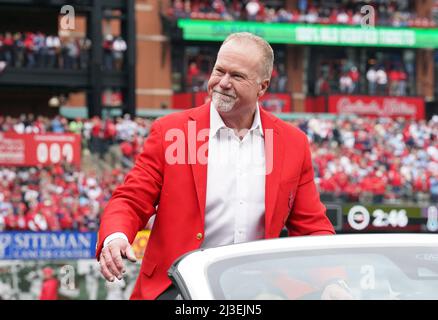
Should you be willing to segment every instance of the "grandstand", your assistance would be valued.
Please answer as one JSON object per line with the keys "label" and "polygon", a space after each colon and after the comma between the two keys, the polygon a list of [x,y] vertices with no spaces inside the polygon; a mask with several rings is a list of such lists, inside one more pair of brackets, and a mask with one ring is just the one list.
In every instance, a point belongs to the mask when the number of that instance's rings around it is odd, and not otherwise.
{"label": "grandstand", "polygon": [[[86,116],[101,115],[104,108],[113,106],[112,100],[105,99],[104,93],[111,91],[114,95],[122,93],[124,99],[123,103],[118,100],[118,106],[126,113],[135,114],[135,34],[134,1],[85,1],[81,0],[73,1],[13,1],[1,0],[0,5],[0,59],[4,64],[0,77],[0,99],[6,108],[3,113],[16,116],[23,112],[55,116],[59,111],[59,107],[71,96],[82,94],[84,102],[87,106]],[[102,19],[105,23],[117,26],[113,33],[102,29]],[[104,37],[113,36],[114,47],[108,48]],[[21,95],[23,88],[27,88],[27,95]],[[123,67],[118,61],[124,60]]]}
{"label": "grandstand", "polygon": [[[262,107],[305,132],[311,144],[316,184],[337,232],[437,232],[438,173],[438,1],[366,1],[228,0],[154,1],[138,0],[14,1],[0,0],[0,212],[0,297],[4,299],[38,299],[42,268],[49,265],[60,275],[63,265],[73,265],[80,285],[59,288],[62,299],[104,299],[128,297],[139,266],[133,265],[125,282],[106,287],[96,270],[92,247],[84,244],[94,243],[100,215],[114,190],[122,181],[142,149],[154,119],[175,112],[197,106],[208,100],[206,87],[221,41],[232,31],[249,31],[261,35],[271,43],[275,52],[275,64],[271,86],[260,102]],[[33,250],[15,249],[15,257],[9,247],[10,232],[33,233],[46,237],[68,234],[84,247],[44,251],[45,260],[38,245]],[[72,5],[76,14],[74,31],[60,28],[62,5]],[[362,6],[371,4],[375,11],[375,26],[362,28]],[[371,218],[370,225],[360,225],[365,211]],[[142,237],[139,252],[146,246]],[[356,218],[357,225],[347,222]],[[360,214],[353,209],[362,206]]]}

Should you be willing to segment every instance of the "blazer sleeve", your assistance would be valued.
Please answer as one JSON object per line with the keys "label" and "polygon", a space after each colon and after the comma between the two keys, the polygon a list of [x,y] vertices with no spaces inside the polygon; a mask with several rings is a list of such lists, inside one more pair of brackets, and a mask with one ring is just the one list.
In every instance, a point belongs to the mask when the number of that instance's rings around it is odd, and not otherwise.
{"label": "blazer sleeve", "polygon": [[311,159],[310,146],[306,136],[304,136],[304,159],[293,206],[289,215],[286,225],[288,230],[289,236],[335,234],[334,228],[326,215],[326,208],[320,200],[319,193],[314,182],[314,173]]}
{"label": "blazer sleeve", "polygon": [[159,120],[155,120],[153,124],[149,135],[144,144],[142,153],[137,158],[134,166],[125,178],[124,182],[115,190],[103,213],[101,218],[96,249],[96,257],[99,258],[105,238],[111,234],[117,232],[122,232],[127,236],[130,243],[133,242],[138,231],[144,228],[149,220],[156,212],[163,180],[164,163],[164,153],[162,129]]}

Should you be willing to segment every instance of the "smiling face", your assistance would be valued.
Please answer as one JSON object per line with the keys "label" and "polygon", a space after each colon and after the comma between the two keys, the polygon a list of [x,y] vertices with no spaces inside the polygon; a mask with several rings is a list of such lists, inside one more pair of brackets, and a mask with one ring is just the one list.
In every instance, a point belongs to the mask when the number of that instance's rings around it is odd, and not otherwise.
{"label": "smiling face", "polygon": [[211,98],[213,106],[221,113],[237,112],[240,113],[255,110],[258,98],[262,96],[266,90],[269,84],[269,79],[264,79],[262,72],[262,68],[263,60],[260,48],[254,43],[250,41],[241,41],[231,40],[220,47],[215,65],[208,83],[208,92]]}

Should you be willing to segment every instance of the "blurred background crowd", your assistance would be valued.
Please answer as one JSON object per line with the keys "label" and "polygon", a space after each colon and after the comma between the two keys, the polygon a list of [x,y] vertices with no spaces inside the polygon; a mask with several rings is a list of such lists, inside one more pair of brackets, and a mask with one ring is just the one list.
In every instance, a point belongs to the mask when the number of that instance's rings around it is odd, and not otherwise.
{"label": "blurred background crowd", "polygon": [[115,188],[122,182],[125,175],[132,166],[136,156],[141,152],[144,141],[148,134],[152,120],[138,117],[134,119],[127,115],[113,119],[101,120],[98,116],[91,119],[77,119],[69,121],[64,117],[59,116],[52,118],[24,114],[18,118],[0,116],[0,132],[31,133],[35,134],[50,133],[73,133],[80,134],[82,138],[82,164],[81,168],[64,163],[48,167],[0,167],[0,230],[6,230],[57,231],[62,230],[97,231],[100,215]]}
{"label": "blurred background crowd", "polygon": [[[348,25],[360,25],[363,20],[363,13],[361,9],[366,2],[353,0],[343,1],[342,5],[328,1],[298,1],[298,6],[293,9],[288,9],[280,2],[273,1],[251,0],[240,1],[236,0],[175,0],[167,13],[172,18],[200,19],[241,21],[254,21],[270,23],[296,23],[319,24]],[[416,27],[429,28],[436,27],[436,23],[433,19],[418,17],[413,13],[408,1],[374,1],[377,10],[376,24],[380,26],[403,27]]]}
{"label": "blurred background crowd", "polygon": [[[90,61],[90,52],[92,44],[90,39],[86,37],[60,37],[57,35],[47,34],[40,32],[6,32],[0,32],[0,61],[6,62],[6,66],[18,68],[56,68],[68,70],[73,70],[88,69]],[[127,45],[124,39],[120,36],[114,36],[111,34],[107,34],[103,42],[104,57],[103,62],[104,69],[109,71],[114,70],[121,71],[123,67],[123,62],[124,54],[127,49]]]}

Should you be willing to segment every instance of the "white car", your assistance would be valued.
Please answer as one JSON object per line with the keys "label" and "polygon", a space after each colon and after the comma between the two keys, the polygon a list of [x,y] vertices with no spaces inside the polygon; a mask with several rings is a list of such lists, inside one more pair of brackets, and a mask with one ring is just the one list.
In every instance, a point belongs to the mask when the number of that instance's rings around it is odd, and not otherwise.
{"label": "white car", "polygon": [[[180,291],[183,299],[215,299],[235,300],[262,299],[324,299],[324,290],[331,284],[335,284],[350,295],[352,299],[376,300],[397,299],[438,299],[438,234],[355,234],[349,235],[293,237],[258,241],[193,251],[179,258],[169,270],[169,276]],[[346,298],[341,294],[340,299]]]}

